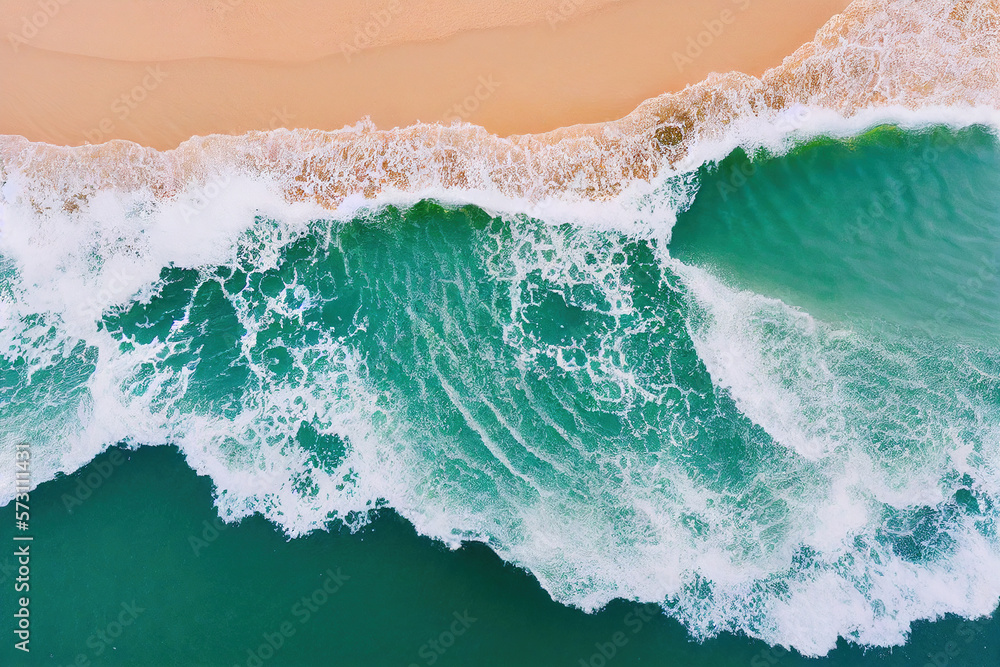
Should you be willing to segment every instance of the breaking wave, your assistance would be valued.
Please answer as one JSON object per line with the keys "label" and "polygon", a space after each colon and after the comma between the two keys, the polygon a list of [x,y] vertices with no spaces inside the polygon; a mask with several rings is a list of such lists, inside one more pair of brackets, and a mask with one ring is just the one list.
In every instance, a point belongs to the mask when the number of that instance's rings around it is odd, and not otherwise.
{"label": "breaking wave", "polygon": [[[379,507],[392,507],[424,533],[453,545],[477,539],[531,572],[556,600],[593,610],[616,598],[658,602],[699,637],[735,630],[814,655],[827,652],[840,636],[865,645],[901,644],[912,621],[956,613],[973,618],[995,609],[1000,592],[996,502],[1000,495],[1000,349],[827,323],[774,298],[732,287],[708,270],[671,258],[669,243],[675,219],[695,198],[706,168],[738,147],[777,156],[818,136],[850,137],[878,124],[998,127],[998,2],[897,2],[857,2],[762,79],[730,73],[646,103],[622,121],[502,140],[468,124],[379,131],[366,122],[337,132],[287,131],[195,138],[166,153],[123,142],[67,149],[0,136],[0,442],[5,450],[21,439],[34,443],[35,484],[77,469],[112,444],[179,446],[194,469],[213,478],[220,512],[231,521],[258,511],[294,537],[341,521],[357,529]],[[13,474],[5,474],[0,496],[13,498]]]}

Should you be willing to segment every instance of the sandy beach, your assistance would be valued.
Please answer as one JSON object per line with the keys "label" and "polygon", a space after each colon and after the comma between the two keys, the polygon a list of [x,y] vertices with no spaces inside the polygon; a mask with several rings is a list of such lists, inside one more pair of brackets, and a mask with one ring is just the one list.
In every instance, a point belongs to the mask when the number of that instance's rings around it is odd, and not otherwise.
{"label": "sandy beach", "polygon": [[0,19],[5,44],[0,50],[0,133],[69,146],[125,139],[159,149],[169,149],[192,136],[280,128],[337,129],[368,117],[380,128],[404,127],[417,122],[471,122],[501,136],[543,132],[580,123],[595,123],[623,117],[643,101],[700,81],[709,73],[736,71],[759,76],[813,37],[817,29],[849,4],[846,0],[707,0],[566,0],[559,2],[520,0],[488,8],[459,0],[387,0],[323,3],[300,0],[275,5],[258,0],[189,0],[166,4],[144,0],[81,3],[73,0],[18,0],[5,3]]}

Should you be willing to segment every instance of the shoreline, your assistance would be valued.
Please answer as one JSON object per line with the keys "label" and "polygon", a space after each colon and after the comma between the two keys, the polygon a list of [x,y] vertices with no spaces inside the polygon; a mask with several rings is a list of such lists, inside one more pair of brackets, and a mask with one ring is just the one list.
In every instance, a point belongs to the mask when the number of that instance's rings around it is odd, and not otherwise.
{"label": "shoreline", "polygon": [[[258,0],[242,0],[209,21],[203,15],[221,4],[187,0],[174,11],[140,1],[78,5],[69,0],[55,0],[50,17],[32,3],[19,0],[5,7],[0,23],[6,42],[0,49],[0,133],[56,145],[77,146],[123,139],[160,150],[174,148],[190,137],[276,129],[337,130],[368,118],[379,129],[403,128],[419,123],[472,123],[499,137],[548,132],[623,118],[650,99],[703,81],[710,73],[738,71],[758,78],[812,38],[817,30],[848,5],[847,0],[814,0],[793,5],[790,0],[713,0],[695,5],[674,0],[568,0],[550,5],[520,0],[482,16],[460,0],[392,0],[331,7],[296,1],[282,25]],[[168,37],[189,25],[182,40]]]}
{"label": "shoreline", "polygon": [[191,138],[165,151],[124,140],[74,148],[35,142],[18,135],[0,134],[0,181],[6,181],[3,199],[42,210],[60,211],[72,217],[84,215],[95,192],[109,190],[145,193],[159,201],[196,196],[199,189],[235,173],[270,185],[287,202],[307,202],[327,211],[382,197],[404,197],[430,192],[478,193],[490,201],[519,201],[524,204],[616,201],[625,193],[647,189],[658,176],[683,170],[721,147],[771,142],[821,118],[851,120],[894,108],[904,112],[930,108],[955,112],[978,107],[991,113],[1000,108],[1000,38],[991,27],[1000,22],[1000,0],[976,4],[937,2],[930,6],[892,0],[855,0],[847,10],[831,19],[809,41],[759,78],[741,73],[715,74],[685,89],[646,100],[624,118],[604,123],[567,127],[546,133],[500,137],[475,124],[416,124],[401,129],[381,130],[370,120],[339,130],[282,130]]}

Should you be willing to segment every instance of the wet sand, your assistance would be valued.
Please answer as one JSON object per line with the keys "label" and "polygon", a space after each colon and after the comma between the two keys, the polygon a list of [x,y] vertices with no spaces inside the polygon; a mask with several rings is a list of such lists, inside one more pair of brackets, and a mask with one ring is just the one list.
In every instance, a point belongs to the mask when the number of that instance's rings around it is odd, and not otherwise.
{"label": "wet sand", "polygon": [[380,128],[404,127],[417,122],[471,122],[501,136],[549,131],[561,127],[621,118],[646,99],[701,81],[711,72],[739,71],[758,76],[811,39],[818,28],[849,4],[846,0],[613,0],[513,1],[488,5],[460,0],[389,0],[346,3],[290,0],[279,7],[261,0],[185,0],[168,4],[151,1],[12,0],[0,8],[0,133],[61,145],[96,143],[121,138],[159,149],[172,148],[191,136],[279,128],[336,129],[368,117]]}

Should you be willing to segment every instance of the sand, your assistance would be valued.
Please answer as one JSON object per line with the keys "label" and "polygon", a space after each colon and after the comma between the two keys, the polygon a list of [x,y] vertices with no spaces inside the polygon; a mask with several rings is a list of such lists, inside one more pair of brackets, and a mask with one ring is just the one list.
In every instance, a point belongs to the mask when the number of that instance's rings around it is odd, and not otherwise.
{"label": "sand", "polygon": [[287,0],[184,0],[164,3],[153,0],[8,0],[0,11],[0,132],[60,145],[79,145],[121,138],[159,149],[172,148],[193,135],[240,134],[252,129],[296,128],[337,129],[368,117],[380,128],[404,127],[417,122],[471,122],[501,136],[543,132],[575,124],[600,122],[622,117],[646,99],[696,83],[712,72],[740,71],[758,76],[812,37],[818,28],[849,3],[845,0],[525,0],[486,3],[463,0],[367,0],[363,2]]}

